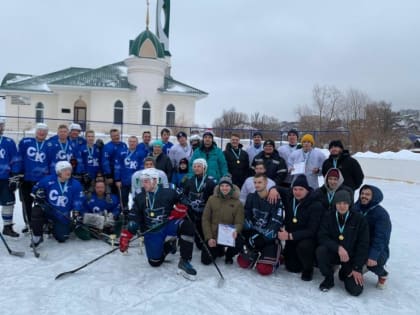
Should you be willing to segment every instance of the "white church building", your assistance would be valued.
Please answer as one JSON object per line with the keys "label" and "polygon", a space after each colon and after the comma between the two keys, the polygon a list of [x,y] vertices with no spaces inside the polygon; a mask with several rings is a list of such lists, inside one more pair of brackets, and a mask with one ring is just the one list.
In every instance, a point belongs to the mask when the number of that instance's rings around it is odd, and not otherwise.
{"label": "white church building", "polygon": [[206,92],[176,80],[171,75],[171,55],[169,51],[169,32],[170,0],[157,0],[156,27],[156,34],[149,30],[149,11],[147,9],[146,30],[129,42],[129,56],[124,60],[93,69],[72,67],[41,75],[9,73],[3,78],[0,87],[0,95],[3,99],[5,116],[21,117],[7,119],[7,129],[31,130],[37,122],[46,122],[52,131],[60,124],[72,121],[80,123],[84,130],[89,129],[105,133],[124,124],[124,132],[138,135],[141,130],[150,129],[150,125],[173,126],[192,126],[194,122],[195,107],[197,101],[207,96]]}

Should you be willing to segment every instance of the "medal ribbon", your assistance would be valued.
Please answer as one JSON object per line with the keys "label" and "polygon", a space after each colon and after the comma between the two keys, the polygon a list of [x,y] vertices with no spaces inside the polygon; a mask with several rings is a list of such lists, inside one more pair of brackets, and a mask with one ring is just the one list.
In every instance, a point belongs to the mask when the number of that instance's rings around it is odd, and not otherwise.
{"label": "medal ribbon", "polygon": [[40,153],[45,143],[45,140],[41,142],[41,146],[39,148],[39,143],[36,139],[35,141],[36,147],[37,148],[37,152]]}
{"label": "medal ribbon", "polygon": [[64,153],[67,153],[67,150],[69,142],[67,140],[65,145],[64,149],[63,146],[61,142],[59,141],[60,146],[62,151],[64,151]]}
{"label": "medal ribbon", "polygon": [[62,185],[59,180],[58,182],[62,197],[63,195],[64,197],[64,193],[68,190],[67,189],[68,180],[66,180],[63,185]]}
{"label": "medal ribbon", "polygon": [[342,236],[346,223],[346,222],[349,216],[349,212],[348,210],[344,218],[344,222],[342,226],[340,225],[338,215],[338,211],[336,211],[336,220],[339,231]]}
{"label": "medal ribbon", "polygon": [[298,206],[299,208],[299,202],[296,206],[296,200],[297,199],[293,198],[293,216],[296,217]]}
{"label": "medal ribbon", "polygon": [[327,192],[327,196],[329,204],[330,206],[332,202],[335,194],[335,191],[331,192]]}
{"label": "medal ribbon", "polygon": [[206,176],[207,175],[204,175],[201,180],[200,184],[198,185],[197,177],[195,177],[195,181],[196,191],[198,193],[200,192],[205,182]]}
{"label": "medal ribbon", "polygon": [[238,149],[238,153],[237,155],[233,148],[232,147],[231,151],[237,160],[239,160],[240,159],[241,149]]}
{"label": "medal ribbon", "polygon": [[[149,209],[152,210],[153,210],[155,201],[156,200],[155,196],[156,198],[156,193],[157,193],[159,188],[158,186],[155,192],[148,192],[147,195],[148,196],[147,200],[149,204]],[[153,198],[150,197],[154,196],[153,197]]]}

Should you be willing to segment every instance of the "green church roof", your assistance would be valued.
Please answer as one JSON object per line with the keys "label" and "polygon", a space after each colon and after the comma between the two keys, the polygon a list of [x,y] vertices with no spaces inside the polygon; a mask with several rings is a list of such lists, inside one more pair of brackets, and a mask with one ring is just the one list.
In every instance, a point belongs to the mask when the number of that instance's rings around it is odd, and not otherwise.
{"label": "green church roof", "polygon": [[[163,46],[157,37],[148,29],[146,29],[146,30],[139,34],[135,40],[130,40],[129,47],[129,55],[140,56],[140,51],[143,44],[148,40],[151,42],[156,52],[157,59],[158,58],[164,58],[165,54],[165,52]],[[170,55],[168,51],[167,55]]]}

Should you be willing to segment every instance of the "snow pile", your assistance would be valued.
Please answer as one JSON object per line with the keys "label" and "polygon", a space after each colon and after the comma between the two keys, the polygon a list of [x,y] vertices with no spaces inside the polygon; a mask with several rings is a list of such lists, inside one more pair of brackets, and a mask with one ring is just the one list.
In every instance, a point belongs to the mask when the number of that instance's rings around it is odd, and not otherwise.
{"label": "snow pile", "polygon": [[417,154],[407,150],[402,150],[398,152],[393,152],[389,151],[381,153],[376,153],[369,151],[363,153],[361,152],[356,153],[353,157],[358,158],[365,158],[378,159],[399,160],[407,160],[420,161],[420,154]]}

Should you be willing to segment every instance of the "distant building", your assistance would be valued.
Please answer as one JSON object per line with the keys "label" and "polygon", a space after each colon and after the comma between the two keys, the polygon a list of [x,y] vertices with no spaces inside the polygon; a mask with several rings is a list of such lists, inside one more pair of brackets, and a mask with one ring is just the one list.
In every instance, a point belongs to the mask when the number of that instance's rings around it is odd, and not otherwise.
{"label": "distant building", "polygon": [[[106,132],[111,128],[123,124],[128,124],[124,131],[133,134],[140,133],[139,125],[171,125],[179,124],[193,126],[196,102],[208,95],[206,92],[176,80],[171,75],[171,55],[169,51],[169,22],[170,0],[157,0],[157,20],[156,35],[149,30],[149,12],[146,18],[146,30],[129,42],[129,57],[122,61],[94,69],[73,67],[42,75],[8,73],[3,79],[0,86],[0,97],[5,97],[5,116],[29,117],[26,119],[20,119],[19,124],[12,119],[8,120],[7,128],[31,129],[36,122],[47,122],[52,131],[62,120],[79,122],[84,128],[91,128],[100,132]],[[112,124],[89,123],[90,120],[112,122]],[[48,118],[59,119],[56,121],[46,120]]]}

